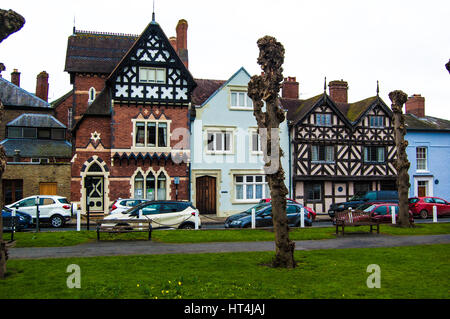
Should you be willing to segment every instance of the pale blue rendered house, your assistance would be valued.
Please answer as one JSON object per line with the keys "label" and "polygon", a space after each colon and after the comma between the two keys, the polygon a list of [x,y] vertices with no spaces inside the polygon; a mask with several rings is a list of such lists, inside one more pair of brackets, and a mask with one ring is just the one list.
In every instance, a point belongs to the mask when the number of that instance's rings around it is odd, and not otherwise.
{"label": "pale blue rendered house", "polygon": [[[264,164],[259,135],[257,133],[257,124],[253,114],[253,107],[251,99],[247,95],[247,85],[251,76],[244,68],[240,69],[226,81],[216,80],[196,80],[197,86],[193,93],[191,111],[191,136],[190,140],[191,158],[190,172],[191,184],[190,196],[193,203],[202,214],[214,214],[218,216],[226,216],[246,210],[258,203],[261,199],[270,198],[270,191],[263,168]],[[280,143],[285,155],[282,159],[282,165],[285,171],[285,184],[290,189],[289,145],[287,124],[285,120],[280,126]]]}

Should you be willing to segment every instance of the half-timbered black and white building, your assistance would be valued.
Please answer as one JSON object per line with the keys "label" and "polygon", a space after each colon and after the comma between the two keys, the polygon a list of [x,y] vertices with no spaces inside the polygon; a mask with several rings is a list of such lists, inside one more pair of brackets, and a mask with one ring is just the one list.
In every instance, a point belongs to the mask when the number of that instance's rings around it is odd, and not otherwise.
{"label": "half-timbered black and white building", "polygon": [[[353,103],[347,103],[347,83],[343,81],[332,81],[329,85],[329,96],[326,92],[305,100],[298,99],[298,93],[289,95],[292,89],[286,90],[281,101],[284,108],[288,109],[288,117],[290,134],[293,195],[298,200],[309,206],[318,212],[326,212],[331,204],[349,200],[355,194],[369,190],[375,190],[396,189],[396,171],[394,167],[395,147],[393,128],[392,113],[390,109],[378,95]],[[290,82],[296,78],[289,78]]]}

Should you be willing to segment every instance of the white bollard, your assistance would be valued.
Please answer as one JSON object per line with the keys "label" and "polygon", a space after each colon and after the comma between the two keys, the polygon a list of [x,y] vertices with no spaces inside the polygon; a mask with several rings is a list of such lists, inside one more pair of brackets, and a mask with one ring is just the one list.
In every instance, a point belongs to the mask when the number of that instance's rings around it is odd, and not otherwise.
{"label": "white bollard", "polygon": [[391,210],[392,224],[396,224],[395,210],[395,206],[391,206]]}
{"label": "white bollard", "polygon": [[251,214],[252,214],[251,219],[251,228],[254,229],[255,229],[256,225],[255,209],[256,208],[253,208]]}
{"label": "white bollard", "polygon": [[80,231],[81,229],[81,214],[80,210],[77,209],[77,231]]}
{"label": "white bollard", "polygon": [[300,215],[301,220],[300,218],[301,224],[301,228],[304,228],[305,226],[304,220],[304,216],[305,210],[303,206],[301,209],[301,217]]}
{"label": "white bollard", "polygon": [[197,209],[195,212],[195,230],[198,230],[199,228],[199,213]]}
{"label": "white bollard", "polygon": [[435,204],[433,207],[433,222],[436,223],[437,223],[437,207]]}
{"label": "white bollard", "polygon": [[14,233],[17,226],[15,223],[16,211],[17,210],[12,210],[11,214],[12,218],[12,223],[14,226],[11,231]]}

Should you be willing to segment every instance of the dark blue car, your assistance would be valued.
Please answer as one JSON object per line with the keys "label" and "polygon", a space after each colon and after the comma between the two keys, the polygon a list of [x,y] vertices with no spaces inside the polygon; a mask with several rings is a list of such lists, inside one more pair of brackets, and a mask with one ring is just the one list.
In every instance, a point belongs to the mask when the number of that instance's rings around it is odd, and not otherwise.
{"label": "dark blue car", "polygon": [[[251,227],[251,210],[247,210],[247,211],[237,214],[231,216],[226,219],[225,224],[225,228],[247,228]],[[273,226],[272,215],[272,206],[269,204],[255,212],[255,227],[269,227]],[[294,227],[299,227],[301,223],[300,218],[302,205],[298,204],[287,204],[286,209],[288,220],[289,226]],[[308,211],[304,209],[304,222],[305,226],[311,226],[312,222],[310,218],[308,218]]]}
{"label": "dark blue car", "polygon": [[[33,223],[31,215],[28,214],[23,212],[17,211],[16,212],[16,220],[19,220],[18,221],[15,225],[15,230],[20,230],[30,228],[32,227]],[[7,231],[12,229],[12,210],[6,207],[5,206],[2,210],[3,226],[3,230],[7,230]]]}

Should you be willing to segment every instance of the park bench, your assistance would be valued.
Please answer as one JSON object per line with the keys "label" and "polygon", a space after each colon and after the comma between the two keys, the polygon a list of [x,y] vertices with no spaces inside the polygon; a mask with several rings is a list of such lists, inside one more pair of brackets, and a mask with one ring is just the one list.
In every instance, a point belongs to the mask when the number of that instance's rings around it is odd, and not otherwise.
{"label": "park bench", "polygon": [[96,228],[97,232],[97,240],[100,240],[100,232],[111,233],[117,233],[140,232],[148,232],[148,240],[151,240],[152,226],[151,224],[152,220],[128,220],[113,219],[109,220],[98,220]]}
{"label": "park bench", "polygon": [[373,225],[377,227],[377,234],[379,234],[379,227],[380,221],[376,220],[371,217],[369,212],[358,211],[354,211],[348,210],[349,211],[336,212],[335,218],[336,230],[336,235],[340,234],[339,233],[339,228],[342,228],[342,235],[344,235],[346,226],[370,226],[370,232],[372,233],[373,229]]}

